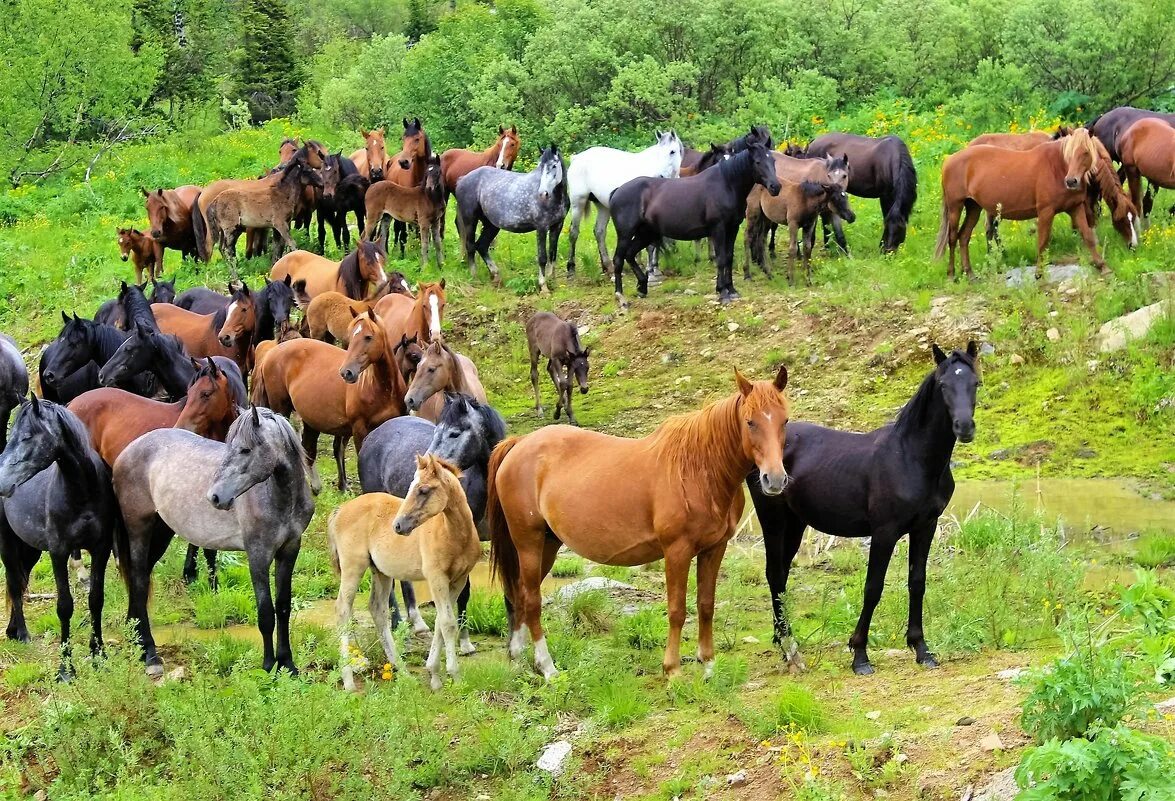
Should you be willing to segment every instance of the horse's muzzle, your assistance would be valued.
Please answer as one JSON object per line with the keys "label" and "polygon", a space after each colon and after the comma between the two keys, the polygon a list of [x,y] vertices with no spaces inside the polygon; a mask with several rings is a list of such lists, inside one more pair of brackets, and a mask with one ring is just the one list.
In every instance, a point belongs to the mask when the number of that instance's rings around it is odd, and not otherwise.
{"label": "horse's muzzle", "polygon": [[776,475],[768,473],[760,473],[760,486],[764,495],[769,496],[777,496],[781,494],[790,482],[790,477],[785,471],[781,471]]}
{"label": "horse's muzzle", "polygon": [[972,420],[965,422],[954,422],[953,429],[955,435],[960,442],[969,443],[973,441],[975,435],[976,425]]}
{"label": "horse's muzzle", "polygon": [[120,259],[124,262],[128,261],[128,257],[129,258],[127,254],[122,254]]}
{"label": "horse's muzzle", "polygon": [[218,338],[222,346],[227,348],[232,346],[235,338],[231,335],[222,335]]}
{"label": "horse's muzzle", "polygon": [[348,384],[353,384],[357,382],[358,374],[354,369],[347,367],[343,367],[339,373],[340,377]]}
{"label": "horse's muzzle", "polygon": [[407,536],[414,530],[415,526],[410,525],[408,521],[398,516],[393,520],[393,529],[398,535]]}
{"label": "horse's muzzle", "polygon": [[161,229],[151,229],[150,233],[153,239],[160,239],[163,237],[163,233]]}
{"label": "horse's muzzle", "polygon": [[223,497],[214,491],[210,491],[207,497],[209,501],[216,509],[224,511],[231,508],[235,499],[230,497]]}
{"label": "horse's muzzle", "polygon": [[767,185],[766,189],[770,195],[774,197],[779,195],[781,190],[781,186],[780,181],[776,180]]}
{"label": "horse's muzzle", "polygon": [[405,159],[400,159],[398,163],[400,168],[404,170],[409,170],[411,165],[409,160]]}
{"label": "horse's muzzle", "polygon": [[420,402],[417,398],[410,395],[405,395],[405,405],[410,412],[418,412],[422,404]]}
{"label": "horse's muzzle", "polygon": [[580,388],[580,393],[586,395],[589,391],[589,387],[586,385],[581,385]]}
{"label": "horse's muzzle", "polygon": [[1080,180],[1072,177],[1067,177],[1065,180],[1065,185],[1067,189],[1072,190],[1077,190],[1080,186]]}

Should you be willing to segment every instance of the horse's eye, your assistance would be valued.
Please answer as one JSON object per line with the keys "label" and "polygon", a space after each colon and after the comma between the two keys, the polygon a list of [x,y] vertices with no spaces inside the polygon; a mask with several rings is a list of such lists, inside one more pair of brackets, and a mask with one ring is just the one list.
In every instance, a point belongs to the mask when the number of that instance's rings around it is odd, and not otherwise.
{"label": "horse's eye", "polygon": [[747,420],[747,426],[752,429],[755,428],[755,422],[752,420]]}
{"label": "horse's eye", "polygon": [[426,495],[429,493],[430,489],[427,485],[419,485],[418,488],[418,493],[421,495]]}
{"label": "horse's eye", "polygon": [[435,373],[437,368],[435,367],[430,367],[428,371],[430,373]]}
{"label": "horse's eye", "polygon": [[372,341],[373,337],[372,335],[366,335],[364,340],[369,342]]}
{"label": "horse's eye", "polygon": [[457,438],[460,436],[460,432],[456,431],[452,431],[449,436],[451,437],[449,438]]}
{"label": "horse's eye", "polygon": [[211,391],[206,391],[202,393],[201,394],[201,398],[206,400],[211,398],[213,394]]}
{"label": "horse's eye", "polygon": [[245,456],[247,456],[251,454],[251,449],[247,448],[241,448],[239,451],[240,455]]}

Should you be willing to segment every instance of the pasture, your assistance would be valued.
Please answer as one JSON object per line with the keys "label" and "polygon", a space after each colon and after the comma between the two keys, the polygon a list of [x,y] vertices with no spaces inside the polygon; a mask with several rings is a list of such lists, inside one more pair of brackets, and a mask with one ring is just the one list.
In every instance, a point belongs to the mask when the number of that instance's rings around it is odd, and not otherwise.
{"label": "pasture", "polygon": [[[851,257],[815,251],[812,287],[787,285],[783,236],[774,278],[742,279],[743,239],[734,244],[734,282],[743,300],[723,306],[714,295],[714,268],[686,242],[660,257],[666,279],[622,314],[584,224],[575,279],[567,280],[565,230],[546,296],[539,294],[533,235],[499,234],[493,249],[503,286],[468,275],[449,208],[443,265],[421,264],[418,239],[386,264],[416,282],[446,280],[445,341],[475,359],[487,395],[516,435],[550,422],[554,387],[540,380],[547,417],[536,417],[524,324],[535,310],[553,311],[576,322],[591,353],[591,392],[574,400],[580,426],[629,437],[647,434],[670,415],[731,394],[734,368],[762,381],[787,364],[792,419],[863,431],[890,420],[932,366],[931,343],[962,349],[970,338],[982,343],[975,441],[955,446],[952,466],[962,494],[987,502],[952,506],[931,546],[925,612],[927,638],[943,666],[931,671],[916,665],[905,641],[907,539],[899,543],[869,638],[876,675],[855,677],[845,646],[860,608],[868,557],[854,540],[826,549],[812,531],[792,574],[787,606],[808,671],[791,674],[774,645],[761,538],[752,519],[739,529],[717,579],[714,676],[687,660],[681,678],[667,683],[660,668],[667,631],[663,570],[596,566],[565,552],[543,590],[547,643],[561,672],[550,682],[506,658],[506,615],[500,594],[477,569],[467,618],[478,653],[461,659],[462,677],[434,694],[424,684],[426,641],[400,626],[395,642],[409,669],[392,675],[366,611],[344,666],[333,625],[337,584],[326,549],[326,517],[347,498],[326,481],[294,570],[292,644],[299,677],[264,673],[249,568],[241,554],[222,553],[219,591],[181,582],[183,551],[174,544],[154,573],[152,619],[167,672],[158,683],[148,678],[123,620],[128,598],[115,570],[106,575],[106,657],[95,664],[78,654],[72,683],[55,683],[57,627],[48,559],[35,568],[27,610],[33,643],[0,642],[0,786],[18,797],[44,790],[47,798],[643,798],[956,799],[1022,759],[1043,727],[1020,711],[1040,681],[1032,672],[1073,651],[1107,682],[1125,673],[1117,653],[1150,670],[1122,694],[1133,727],[1172,741],[1175,721],[1142,705],[1172,695],[1154,677],[1168,677],[1175,556],[1175,321],[1169,313],[1144,338],[1110,354],[1099,352],[1096,334],[1103,322],[1174,295],[1175,219],[1157,212],[1137,251],[1128,251],[1103,215],[1098,231],[1111,276],[1097,277],[1078,234],[1066,224],[1054,227],[1049,263],[1085,265],[1072,278],[1034,283],[1034,223],[1004,220],[1002,257],[973,242],[974,281],[947,282],[945,262],[930,259],[941,213],[941,156],[970,136],[961,126],[934,120],[909,139],[919,175],[919,196],[902,249],[883,257],[876,248],[883,221],[875,201],[851,199],[858,220],[846,228]],[[273,165],[284,136],[312,137],[346,153],[362,144],[358,133],[305,128],[279,119],[259,128],[214,135],[190,133],[113,149],[87,183],[79,170],[0,194],[0,331],[15,336],[29,364],[59,329],[61,309],[87,316],[133,272],[117,258],[117,229],[142,224],[142,188],[256,175]],[[231,271],[222,259],[201,265],[169,252],[164,274],[181,288],[203,284],[223,289]],[[1094,497],[1092,514],[1048,496],[1057,479],[1076,481],[1074,494]],[[573,747],[558,776],[536,765],[545,745],[562,740]],[[628,586],[556,598],[560,585],[602,576]],[[1098,492],[1110,481],[1128,487],[1128,511],[1097,505]],[[692,654],[698,637],[691,572],[683,653]],[[240,276],[259,281],[269,260],[240,260]],[[523,142],[517,170],[533,169],[536,142]],[[358,696],[339,687],[346,666],[361,680]],[[74,642],[85,642],[89,623],[78,611]],[[1015,484],[1010,501],[995,492],[996,480]],[[324,452],[317,468],[329,478],[333,459]]]}

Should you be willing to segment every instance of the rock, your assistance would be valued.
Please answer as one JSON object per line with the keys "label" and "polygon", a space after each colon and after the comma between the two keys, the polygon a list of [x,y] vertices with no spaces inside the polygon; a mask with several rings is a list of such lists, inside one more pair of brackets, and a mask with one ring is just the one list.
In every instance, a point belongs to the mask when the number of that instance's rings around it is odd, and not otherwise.
{"label": "rock", "polygon": [[939,296],[931,300],[931,307],[937,307],[949,304],[951,299],[950,296]]}
{"label": "rock", "polygon": [[742,637],[742,642],[748,644],[759,644],[760,640],[753,636],[749,635],[743,638]]}
{"label": "rock", "polygon": [[581,325],[577,327],[577,331],[580,337],[584,336],[590,332],[591,328],[587,325]]}
{"label": "rock", "polygon": [[880,719],[881,714],[880,710],[873,710],[866,713],[865,716],[868,719],[872,721],[876,721]]}
{"label": "rock", "polygon": [[996,674],[997,678],[1008,681],[1015,680],[1025,673],[1025,668],[1016,667],[998,671]]}
{"label": "rock", "polygon": [[919,327],[917,328],[911,329],[906,332],[909,336],[916,338],[924,336],[928,334],[930,330],[928,327]]}
{"label": "rock", "polygon": [[728,331],[733,332],[737,331],[740,327],[738,323],[732,321],[727,324]]}
{"label": "rock", "polygon": [[1054,327],[1050,327],[1046,332],[1046,336],[1050,341],[1055,342],[1059,341],[1061,337],[1060,333],[1058,329]]}
{"label": "rock", "polygon": [[956,722],[956,726],[969,726],[973,725],[976,721],[973,717],[965,716],[960,718]]}
{"label": "rock", "polygon": [[585,592],[597,590],[630,590],[634,589],[631,585],[601,576],[592,576],[567,585],[557,590],[553,597],[557,600],[567,600]]}
{"label": "rock", "polygon": [[[1042,281],[1049,284],[1056,284],[1066,281],[1070,281],[1085,273],[1082,267],[1077,264],[1054,264],[1047,267],[1043,272]],[[1009,270],[1005,277],[1007,286],[1019,286],[1036,282],[1034,266],[1024,268],[1016,268]]]}
{"label": "rock", "polygon": [[1018,354],[1012,354],[1009,361],[1013,365],[1023,365],[1025,362],[1024,358]]}
{"label": "rock", "polygon": [[1076,450],[1074,454],[1075,458],[1088,459],[1097,458],[1097,452],[1089,448],[1081,448]]}
{"label": "rock", "polygon": [[1169,312],[1169,301],[1160,301],[1110,321],[1101,326],[1097,335],[1100,351],[1104,353],[1113,352],[1124,348],[1129,341],[1144,337],[1155,323],[1165,314]]}
{"label": "rock", "polygon": [[740,787],[746,785],[748,781],[748,777],[745,770],[740,770],[735,773],[726,776],[726,782],[729,787]]}
{"label": "rock", "polygon": [[1012,801],[1019,793],[1015,778],[1015,767],[1010,767],[992,776],[988,783],[983,787],[972,797],[972,801]]}
{"label": "rock", "polygon": [[998,750],[1003,750],[1004,746],[1001,739],[998,734],[993,732],[980,740],[979,744],[981,749],[986,752],[992,752]]}
{"label": "rock", "polygon": [[993,460],[1005,460],[1011,457],[1011,449],[999,449],[994,451],[989,454],[989,458]]}
{"label": "rock", "polygon": [[1100,362],[1097,360],[1089,360],[1086,365],[1089,372],[1092,373],[1096,372],[1100,366]]}
{"label": "rock", "polygon": [[994,346],[991,343],[985,342],[979,347],[979,356],[989,356],[995,354],[996,350]]}
{"label": "rock", "polygon": [[166,674],[166,681],[183,681],[186,677],[186,670],[184,666],[179,666]]}
{"label": "rock", "polygon": [[545,746],[542,753],[537,761],[537,767],[541,770],[556,776],[563,771],[567,759],[572,751],[572,744],[566,740],[559,740]]}

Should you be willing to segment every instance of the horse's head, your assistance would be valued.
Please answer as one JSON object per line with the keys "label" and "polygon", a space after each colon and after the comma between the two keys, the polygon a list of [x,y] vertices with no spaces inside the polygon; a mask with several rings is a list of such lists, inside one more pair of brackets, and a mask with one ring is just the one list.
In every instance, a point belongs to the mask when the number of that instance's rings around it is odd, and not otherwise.
{"label": "horse's head", "polygon": [[387,279],[385,270],[386,260],[386,255],[378,244],[368,241],[361,241],[356,247],[356,257],[359,274],[363,281],[375,286],[385,283]]}
{"label": "horse's head", "polygon": [[541,151],[538,167],[539,177],[538,196],[541,201],[545,203],[551,199],[564,182],[565,172],[562,158],[555,144],[551,143],[548,148]]}
{"label": "horse's head", "polygon": [[136,246],[142,235],[139,231],[131,228],[119,228],[117,231],[121,260],[126,262],[135,250]]}
{"label": "horse's head", "polygon": [[296,153],[295,158],[301,155],[300,161],[307,167],[312,170],[321,170],[325,164],[329,154],[327,150],[323,144],[315,140],[307,140]]}
{"label": "horse's head", "polygon": [[285,138],[279,146],[279,157],[278,166],[282,166],[291,161],[297,152],[300,146],[297,138]]}
{"label": "horse's head", "polygon": [[156,191],[141,190],[145,198],[146,211],[150,227],[150,234],[155,238],[162,238],[164,229],[171,213],[170,205],[163,189],[159,187]]}
{"label": "horse's head", "polygon": [[224,459],[214,474],[206,498],[217,509],[226,510],[231,508],[235,500],[254,486],[269,479],[281,464],[293,469],[299,466],[304,455],[297,441],[296,435],[286,420],[269,409],[253,405],[248,413],[240,414],[228,430]]}
{"label": "horse's head", "polygon": [[170,281],[157,278],[152,280],[152,290],[149,299],[150,303],[173,304],[177,295],[174,284],[174,279]]}
{"label": "horse's head", "polygon": [[229,348],[244,337],[253,333],[256,325],[257,311],[255,297],[246,284],[242,282],[241,287],[233,292],[232,299],[226,309],[224,322],[218,332],[218,339],[223,347]]}
{"label": "horse's head", "polygon": [[401,151],[396,158],[399,167],[404,170],[410,169],[414,159],[424,159],[428,156],[430,149],[428,138],[418,117],[410,121],[405,117],[403,120],[404,132]]}
{"label": "horse's head", "polygon": [[590,348],[586,348],[578,352],[570,354],[570,372],[574,377],[579,387],[581,394],[587,394],[589,390],[588,379]]}
{"label": "horse's head", "polygon": [[417,412],[432,395],[450,385],[453,379],[452,372],[455,366],[451,351],[445,345],[442,337],[436,336],[424,351],[405,397],[405,404],[410,411]]}
{"label": "horse's head", "polygon": [[847,188],[850,176],[849,159],[847,154],[840,156],[829,154],[824,158],[824,164],[828,178],[828,183],[835,185],[843,190]]}
{"label": "horse's head", "polygon": [[340,153],[328,156],[321,171],[323,183],[322,188],[323,198],[333,198],[336,192],[339,183],[342,178],[341,162],[342,154]]}
{"label": "horse's head", "polygon": [[347,384],[353,384],[357,382],[361,373],[370,365],[382,359],[388,351],[386,332],[382,322],[373,309],[360,313],[354,307],[350,307],[353,320],[348,349],[339,374]]}
{"label": "horse's head", "polygon": [[1129,194],[1124,190],[1115,170],[1109,154],[1103,143],[1095,136],[1089,136],[1098,155],[1091,174],[1090,197],[1086,203],[1093,203],[1095,212],[1099,197],[1104,197],[1111,212],[1112,224],[1131,249],[1137,248],[1138,242],[1138,235],[1141,229],[1140,210],[1136,208]]}
{"label": "horse's head", "polygon": [[974,415],[979,378],[976,366],[978,351],[975,341],[969,341],[965,352],[955,350],[948,356],[936,344],[932,344],[932,351],[936,364],[934,376],[951,419],[953,433],[961,442],[968,443],[974,439],[975,429]]}
{"label": "horse's head", "polygon": [[423,358],[424,353],[417,336],[408,337],[406,334],[402,334],[400,342],[394,347],[393,354],[405,382],[410,383],[413,379],[419,364]]}
{"label": "horse's head", "polygon": [[397,294],[411,298],[415,298],[408,285],[404,274],[398,271],[394,271],[389,274],[384,286],[386,290],[384,294]]}
{"label": "horse's head", "polygon": [[1094,168],[1097,162],[1098,155],[1091,136],[1085,128],[1079,128],[1063,140],[1062,152],[1065,164],[1065,174],[1064,183],[1066,188],[1072,191],[1080,189],[1084,184],[1086,177]]}
{"label": "horse's head", "polygon": [[777,196],[782,188],[775,169],[775,162],[772,154],[763,144],[756,142],[747,148],[751,162],[754,182],[763,186],[771,196]]}
{"label": "horse's head", "polygon": [[656,131],[657,142],[654,146],[655,151],[660,157],[659,168],[655,175],[666,178],[674,178],[679,177],[682,158],[684,154],[684,146],[675,130],[671,129],[667,131]]}
{"label": "horse's head", "polygon": [[855,215],[850,206],[847,192],[839,185],[829,182],[822,183],[811,181],[803,181],[801,187],[806,194],[815,199],[842,219],[849,223],[855,222]]}
{"label": "horse's head", "polygon": [[439,153],[432,153],[427,158],[424,184],[425,194],[435,202],[443,202],[445,195],[445,188]]}
{"label": "horse's head", "polygon": [[786,142],[784,149],[784,155],[794,158],[807,158],[807,146],[794,142]]}
{"label": "horse's head", "polygon": [[512,170],[520,148],[520,140],[515,124],[508,129],[500,125],[497,140],[495,144],[498,154],[495,165],[498,169]]}
{"label": "horse's head", "polygon": [[289,326],[291,312],[296,303],[295,293],[292,287],[292,276],[288,273],[281,281],[271,281],[266,278],[266,287],[262,293],[264,300],[265,310],[279,328],[285,328]]}
{"label": "horse's head", "polygon": [[79,317],[75,313],[72,318],[63,311],[62,316],[64,326],[57,339],[58,346],[51,351],[47,350],[41,373],[43,377],[51,382],[65,378],[91,360],[93,322]]}
{"label": "horse's head", "polygon": [[422,283],[418,284],[417,300],[418,304],[422,304],[428,309],[429,325],[429,340],[441,335],[441,326],[447,300],[445,290],[446,282],[443,277],[439,283]]}
{"label": "horse's head", "polygon": [[360,131],[365,140],[365,150],[370,178],[373,181],[381,180],[384,176],[384,165],[387,160],[384,132],[383,127],[370,131]]}
{"label": "horse's head", "polygon": [[10,435],[8,444],[0,458],[0,498],[10,498],[18,487],[49,466],[65,453],[71,452],[74,458],[82,457],[82,450],[89,439],[80,422],[63,406],[41,399],[30,393],[29,399],[22,404]]}
{"label": "horse's head", "polygon": [[493,449],[505,435],[504,423],[494,410],[465,395],[459,394],[446,394],[443,408],[427,451],[465,470],[479,464],[484,465]]}
{"label": "horse's head", "polygon": [[781,366],[774,380],[751,382],[736,369],[736,380],[740,394],[739,409],[741,424],[742,445],[745,456],[753,461],[760,473],[760,486],[765,495],[780,495],[790,481],[783,464],[784,445],[790,410],[788,399],[783,393],[788,381],[787,368]]}
{"label": "horse's head", "polygon": [[406,497],[393,521],[393,529],[398,534],[407,535],[428,520],[441,513],[456,499],[465,500],[460,481],[461,471],[455,466],[431,454],[417,455],[417,469]]}
{"label": "horse's head", "polygon": [[227,375],[220,369],[212,358],[207,358],[198,368],[188,387],[185,404],[175,426],[212,439],[221,440],[226,436],[230,424],[238,417],[232,387]]}
{"label": "horse's head", "polygon": [[155,349],[151,338],[158,334],[139,322],[130,332],[111,357],[98,371],[98,380],[101,385],[108,387],[113,386],[145,371],[151,367]]}
{"label": "horse's head", "polygon": [[764,124],[751,125],[749,132],[745,138],[745,143],[749,147],[755,144],[761,144],[769,150],[774,150],[774,141],[770,130],[768,126]]}

